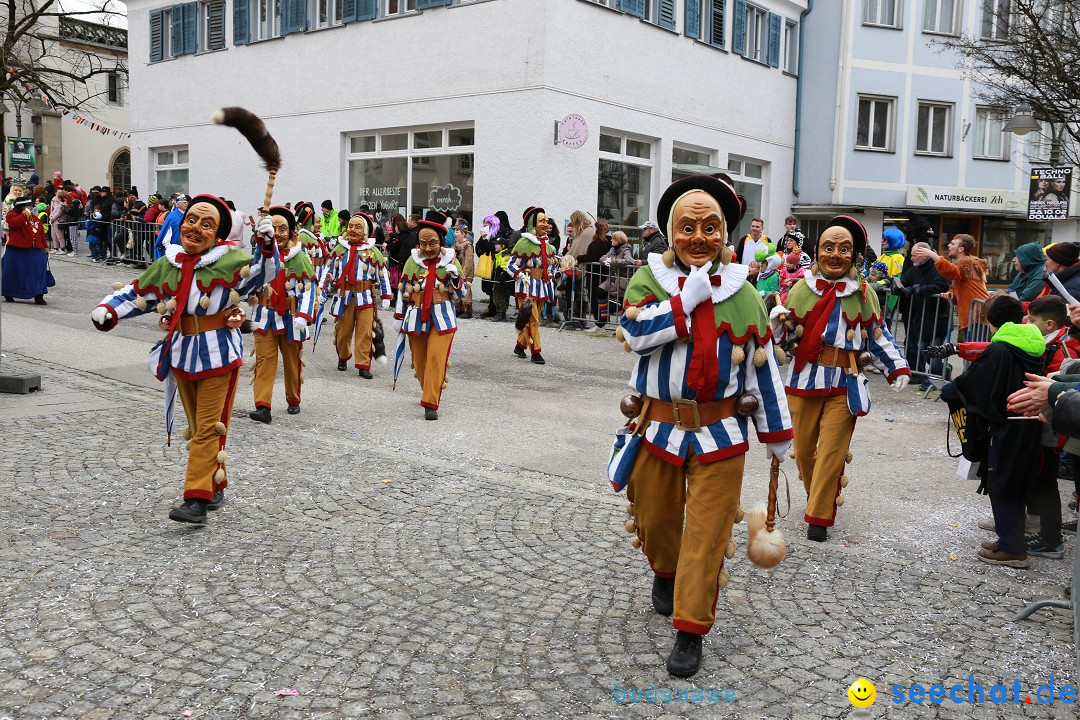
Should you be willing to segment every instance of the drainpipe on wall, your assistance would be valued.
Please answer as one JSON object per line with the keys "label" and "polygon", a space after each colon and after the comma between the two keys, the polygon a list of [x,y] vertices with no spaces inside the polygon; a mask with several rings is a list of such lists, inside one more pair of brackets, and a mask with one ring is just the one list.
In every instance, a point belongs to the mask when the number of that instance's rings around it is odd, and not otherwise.
{"label": "drainpipe on wall", "polygon": [[837,205],[839,201],[836,192],[838,183],[841,154],[846,150],[846,118],[843,112],[845,106],[846,96],[849,91],[847,71],[848,59],[851,54],[851,26],[853,19],[850,0],[843,0],[840,50],[838,60],[838,67],[836,87],[836,101],[834,119],[834,145],[832,155],[832,168],[829,186],[832,194],[831,202]]}
{"label": "drainpipe on wall", "polygon": [[814,0],[808,0],[808,6],[800,15],[798,46],[798,68],[794,138],[794,159],[792,191],[795,197],[799,197],[800,138],[803,88],[803,75],[802,61],[804,49],[803,43],[805,22],[806,18],[813,8]]}

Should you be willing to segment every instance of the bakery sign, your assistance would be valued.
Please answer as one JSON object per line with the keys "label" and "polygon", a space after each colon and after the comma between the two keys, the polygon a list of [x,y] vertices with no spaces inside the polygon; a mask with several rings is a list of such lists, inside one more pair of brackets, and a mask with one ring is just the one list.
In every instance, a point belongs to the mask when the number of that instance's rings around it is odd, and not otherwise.
{"label": "bakery sign", "polygon": [[990,211],[1006,213],[1017,213],[1026,212],[1028,203],[1028,194],[1022,191],[919,185],[908,185],[906,206],[916,208],[924,208]]}

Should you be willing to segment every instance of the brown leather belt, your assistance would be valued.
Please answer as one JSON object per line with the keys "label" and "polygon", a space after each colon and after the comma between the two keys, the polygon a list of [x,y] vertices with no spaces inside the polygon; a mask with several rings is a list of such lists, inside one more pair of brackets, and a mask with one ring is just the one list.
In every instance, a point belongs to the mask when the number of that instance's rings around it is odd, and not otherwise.
{"label": "brown leather belt", "polygon": [[[433,289],[432,303],[441,303],[453,299],[451,293],[437,289]],[[423,298],[423,291],[413,294],[410,299],[410,302],[415,305],[420,306]]]}
{"label": "brown leather belt", "polygon": [[372,289],[374,283],[371,281],[358,281],[350,285],[346,284],[342,284],[339,290],[340,295],[350,291],[358,293],[365,292]]}
{"label": "brown leather belt", "polygon": [[314,267],[321,267],[324,263],[324,257],[315,257],[310,259]]}
{"label": "brown leather belt", "polygon": [[647,404],[638,423],[642,427],[651,421],[675,424],[678,430],[697,432],[703,427],[709,426],[736,414],[738,397],[728,397],[718,401],[702,402],[681,399],[672,401],[666,401],[655,398],[644,398]]}
{"label": "brown leather belt", "polygon": [[530,268],[528,271],[530,275],[533,279],[544,279],[544,268]]}
{"label": "brown leather belt", "polygon": [[[258,298],[260,305],[276,311],[277,303],[275,299],[269,298],[264,295],[259,295]],[[296,313],[297,301],[295,297],[289,297],[287,300],[288,312]]]}
{"label": "brown leather belt", "polygon": [[231,313],[232,309],[209,315],[182,315],[180,319],[180,331],[182,336],[192,336],[221,329],[226,327],[226,322]]}
{"label": "brown leather belt", "polygon": [[855,355],[854,351],[827,345],[823,345],[819,354],[817,364],[825,367],[838,368],[850,368],[855,366]]}

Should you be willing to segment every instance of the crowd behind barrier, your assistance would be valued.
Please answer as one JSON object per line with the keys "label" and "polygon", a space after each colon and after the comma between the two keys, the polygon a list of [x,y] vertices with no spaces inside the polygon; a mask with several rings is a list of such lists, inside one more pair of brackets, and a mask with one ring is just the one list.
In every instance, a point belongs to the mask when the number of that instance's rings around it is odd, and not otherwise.
{"label": "crowd behind barrier", "polygon": [[566,271],[560,280],[565,300],[565,325],[574,325],[584,327],[590,323],[603,327],[612,322],[612,329],[620,320],[623,307],[623,296],[630,279],[640,266],[633,265],[612,266],[601,263],[586,263]]}

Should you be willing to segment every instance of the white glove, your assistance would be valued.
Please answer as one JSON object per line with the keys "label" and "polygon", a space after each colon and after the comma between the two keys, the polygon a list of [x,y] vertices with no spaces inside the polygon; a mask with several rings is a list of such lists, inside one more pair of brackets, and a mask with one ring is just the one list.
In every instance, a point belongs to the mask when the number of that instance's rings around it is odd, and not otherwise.
{"label": "white glove", "polygon": [[304,335],[307,329],[309,323],[307,319],[300,317],[295,317],[293,321],[294,330],[297,335]]}
{"label": "white glove", "polygon": [[395,318],[393,324],[393,334],[396,336],[400,334],[402,330],[403,324],[403,319]]}
{"label": "white glove", "polygon": [[691,271],[679,295],[682,299],[683,311],[688,314],[701,303],[711,299],[711,288],[709,272],[708,268],[694,266]]}
{"label": "white glove", "polygon": [[892,385],[894,392],[900,392],[908,385],[910,381],[910,377],[906,375],[902,375],[895,380]]}
{"label": "white glove", "polygon": [[102,306],[98,306],[93,309],[91,313],[91,319],[96,325],[103,326],[107,326],[111,324],[112,311],[108,307]]}
{"label": "white glove", "polygon": [[770,312],[769,321],[774,337],[782,335],[783,329],[784,331],[783,322],[780,318],[781,315],[786,315],[790,312],[783,305],[777,304]]}
{"label": "white glove", "polygon": [[381,309],[386,310],[390,308],[391,303],[390,299],[386,298],[388,299],[383,299],[381,302]]}
{"label": "white glove", "polygon": [[792,443],[791,439],[784,441],[772,443],[767,443],[767,459],[770,459],[775,456],[779,461],[781,463],[785,462]]}
{"label": "white glove", "polygon": [[456,266],[454,263],[450,263],[445,269],[448,276],[454,276],[454,277],[458,276],[458,271]]}
{"label": "white glove", "polygon": [[265,216],[256,223],[254,230],[256,234],[262,236],[266,242],[272,241],[274,236],[274,230],[273,223],[270,216]]}

